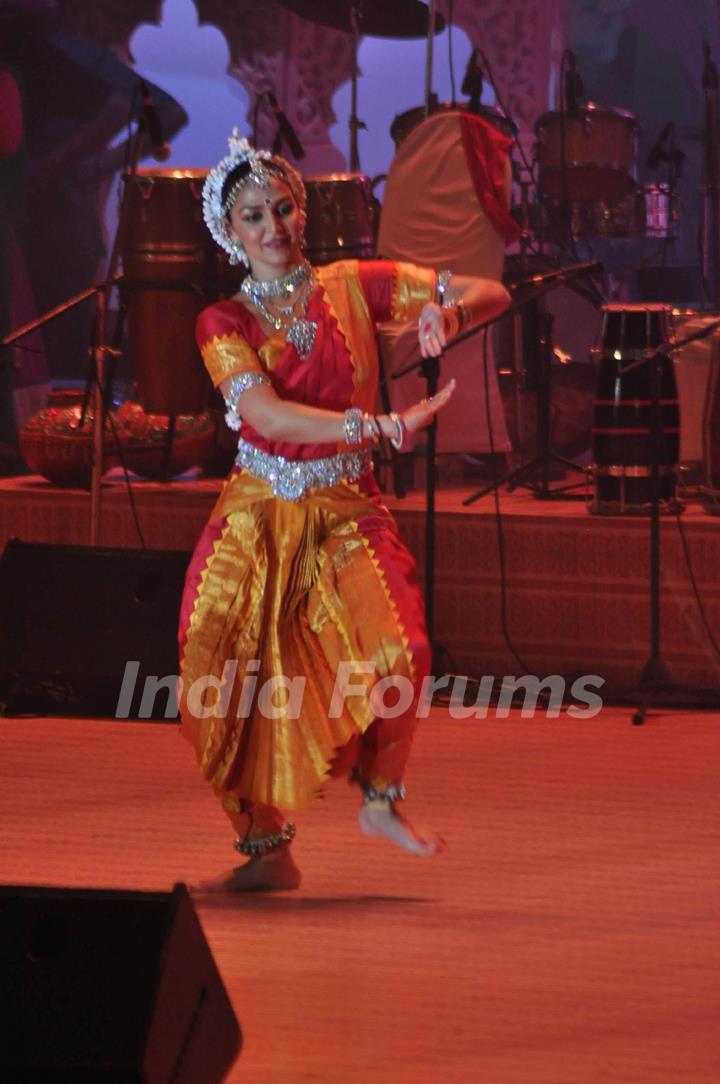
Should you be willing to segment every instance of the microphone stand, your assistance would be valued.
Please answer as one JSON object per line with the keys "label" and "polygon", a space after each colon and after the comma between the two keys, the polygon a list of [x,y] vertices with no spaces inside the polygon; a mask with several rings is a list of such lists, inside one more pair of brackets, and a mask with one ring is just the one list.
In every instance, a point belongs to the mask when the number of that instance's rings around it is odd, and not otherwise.
{"label": "microphone stand", "polygon": [[435,9],[436,5],[435,0],[429,0],[428,7],[428,31],[426,53],[425,88],[425,96],[424,103],[425,117],[428,117],[432,111],[432,84],[434,53],[435,17]]}
{"label": "microphone stand", "polygon": [[650,615],[650,654],[642,669],[637,687],[639,705],[631,717],[633,725],[643,725],[650,704],[662,693],[672,696],[673,701],[708,707],[717,706],[720,696],[718,691],[679,686],[672,681],[669,669],[661,657],[661,592],[660,479],[659,467],[664,433],[661,414],[662,384],[662,362],[673,353],[690,343],[707,337],[720,327],[719,319],[678,341],[662,343],[644,359],[632,363],[620,371],[621,375],[641,365],[650,364],[652,368],[651,391],[650,456],[650,554],[649,581]]}
{"label": "microphone stand", "polygon": [[[548,500],[566,496],[568,492],[582,486],[584,481],[550,488],[550,464],[555,463],[585,475],[584,468],[572,460],[552,452],[550,419],[553,340],[553,315],[547,311],[540,313],[539,344],[539,368],[536,391],[536,453],[534,457],[503,475],[464,500],[463,505],[468,506],[495,489],[507,484],[510,490],[522,485],[530,490],[537,499]],[[530,303],[538,300],[568,279],[600,268],[596,262],[561,268],[533,276],[529,284],[534,287],[529,293],[520,291],[522,295],[504,312],[503,316],[521,311]],[[461,340],[456,338],[451,346]]]}
{"label": "microphone stand", "polygon": [[91,352],[93,360],[91,379],[93,387],[93,446],[91,484],[90,530],[90,546],[99,545],[101,519],[101,497],[103,469],[103,442],[107,403],[107,385],[106,358],[117,353],[113,347],[107,343],[107,317],[110,297],[117,280],[117,270],[123,249],[128,217],[128,203],[127,196],[129,179],[136,175],[147,126],[146,119],[142,111],[134,134],[130,139],[128,159],[123,176],[123,188],[120,203],[118,225],[110,256],[106,277],[97,292],[97,311]]}
{"label": "microphone stand", "polygon": [[[446,650],[434,642],[434,634],[436,483],[435,461],[438,419],[436,414],[425,431],[427,435],[426,456],[426,511],[424,596],[428,637],[432,648],[434,673],[439,660],[440,651],[447,655]],[[419,371],[426,381],[427,392],[426,397],[431,399],[437,392],[441,361],[444,354],[493,325],[499,316],[464,332],[447,345],[441,356],[420,359],[392,374],[392,380],[400,379],[411,372]],[[560,269],[535,277],[541,280],[533,296],[540,296],[556,284],[556,280],[563,281],[568,275],[568,269]],[[519,310],[529,299],[523,298],[522,302],[518,301],[502,314]],[[530,464],[511,473],[513,477],[536,463]],[[562,460],[578,470],[583,470],[571,461]],[[467,504],[478,499],[477,495],[462,503]],[[596,263],[582,269],[587,272],[588,267],[597,268]],[[494,485],[502,485],[502,478]]]}
{"label": "microphone stand", "polygon": [[367,125],[357,116],[358,100],[358,64],[359,46],[361,33],[360,26],[360,3],[352,3],[350,13],[353,45],[352,50],[351,106],[351,111],[349,120],[350,138],[350,171],[354,173],[360,170],[358,143],[358,131],[362,129],[367,130]]}
{"label": "microphone stand", "polygon": [[706,301],[710,302],[716,310],[720,309],[720,174],[719,149],[720,137],[718,128],[719,90],[718,70],[712,59],[709,45],[704,43],[703,48],[705,60],[702,79],[705,106],[703,183],[702,187],[703,201],[701,241],[701,266],[703,287]]}

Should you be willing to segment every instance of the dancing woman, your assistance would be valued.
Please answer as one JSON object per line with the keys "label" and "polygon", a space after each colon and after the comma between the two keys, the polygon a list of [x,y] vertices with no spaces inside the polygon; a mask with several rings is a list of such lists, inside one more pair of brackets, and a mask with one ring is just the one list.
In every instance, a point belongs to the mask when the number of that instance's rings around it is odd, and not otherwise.
{"label": "dancing woman", "polygon": [[[301,176],[283,159],[252,148],[234,132],[229,153],[208,176],[204,191],[204,217],[215,240],[249,271],[237,294],[202,311],[196,328],[199,347],[213,382],[226,398],[228,424],[239,431],[238,456],[194,553],[187,577],[180,622],[182,729],[195,748],[201,772],[215,790],[236,834],[235,848],[247,861],[202,888],[217,891],[292,889],[301,881],[289,847],[296,830],[285,814],[311,804],[331,775],[348,774],[361,789],[360,830],[384,838],[417,855],[433,855],[440,840],[413,827],[398,811],[422,682],[429,672],[430,656],[414,565],[381,498],[371,470],[371,445],[382,437],[401,447],[406,435],[427,425],[453,394],[454,384],[398,415],[374,415],[379,376],[374,326],[380,321],[418,319],[421,355],[434,356],[462,329],[499,315],[509,303],[504,287],[492,281],[448,276],[401,263],[345,261],[313,269],[301,254],[307,200]],[[388,684],[395,684],[401,710],[383,711]]]}

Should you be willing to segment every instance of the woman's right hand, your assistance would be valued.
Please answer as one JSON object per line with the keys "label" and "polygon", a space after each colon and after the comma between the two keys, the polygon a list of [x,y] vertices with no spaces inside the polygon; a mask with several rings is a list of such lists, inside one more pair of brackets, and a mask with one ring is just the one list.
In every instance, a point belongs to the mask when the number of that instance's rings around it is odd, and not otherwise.
{"label": "woman's right hand", "polygon": [[434,415],[444,407],[450,399],[456,389],[456,382],[454,378],[434,396],[428,399],[424,399],[403,411],[401,418],[409,433],[413,433],[426,427],[432,422]]}

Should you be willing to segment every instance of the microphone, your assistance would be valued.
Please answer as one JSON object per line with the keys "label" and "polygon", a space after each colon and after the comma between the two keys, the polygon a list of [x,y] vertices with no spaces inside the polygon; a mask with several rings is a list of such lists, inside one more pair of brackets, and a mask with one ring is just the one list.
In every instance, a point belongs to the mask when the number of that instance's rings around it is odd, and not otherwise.
{"label": "microphone", "polygon": [[483,89],[484,76],[482,67],[478,61],[478,49],[473,49],[467,64],[461,88],[461,93],[467,96],[470,100],[469,106],[471,111],[478,113]]}
{"label": "microphone", "polygon": [[286,142],[293,156],[297,159],[301,159],[305,157],[305,152],[294,129],[283,110],[279,106],[278,102],[274,94],[270,91],[266,91],[265,95],[275,117],[280,135]]}
{"label": "microphone", "polygon": [[149,88],[145,80],[140,79],[139,84],[142,101],[142,121],[150,143],[150,153],[157,162],[164,162],[169,158],[172,152],[171,147],[164,139],[160,119],[153,103]]}
{"label": "microphone", "polygon": [[652,169],[656,169],[661,161],[668,161],[668,154],[667,145],[674,133],[674,123],[671,121],[666,123],[648,154],[646,161],[647,168]]}
{"label": "microphone", "polygon": [[564,86],[566,113],[571,114],[577,114],[579,100],[584,97],[585,91],[584,84],[577,67],[575,55],[573,51],[568,48],[567,53],[568,68],[565,73]]}

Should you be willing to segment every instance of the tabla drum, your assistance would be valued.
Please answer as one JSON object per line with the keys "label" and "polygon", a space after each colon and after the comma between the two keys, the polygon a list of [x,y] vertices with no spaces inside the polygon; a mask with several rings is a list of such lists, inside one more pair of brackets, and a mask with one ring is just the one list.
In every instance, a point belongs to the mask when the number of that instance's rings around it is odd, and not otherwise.
{"label": "tabla drum", "polygon": [[619,199],[635,188],[638,123],[632,114],[616,109],[605,109],[589,106],[573,114],[562,112],[547,112],[536,122],[535,131],[537,138],[535,154],[539,169],[539,185],[544,194],[554,199],[590,201]]}
{"label": "tabla drum", "polygon": [[[671,331],[671,307],[663,305],[612,304],[603,307],[599,372],[593,410],[592,439],[594,498],[589,510],[598,514],[641,514],[650,512],[653,448],[655,443],[659,475],[659,494],[662,511],[678,511],[679,505],[675,499],[680,431],[678,395],[672,361],[664,354],[653,354],[654,348],[667,341]],[[659,380],[657,438],[653,433],[653,393],[656,374]]]}
{"label": "tabla drum", "polygon": [[369,259],[375,256],[380,205],[373,193],[371,180],[362,173],[334,174],[304,178],[307,197],[307,217],[304,252],[312,264],[319,265],[346,258]]}
{"label": "tabla drum", "polygon": [[[493,107],[481,105],[478,110],[470,110],[452,103],[440,103],[434,95],[428,115],[434,115],[439,112],[470,112],[486,121],[511,139],[517,134],[517,128],[512,121]],[[424,106],[417,106],[396,115],[391,125],[390,132],[397,151],[408,135],[420,124],[426,119],[426,111]]]}
{"label": "tabla drum", "polygon": [[208,171],[197,169],[140,170],[127,181],[126,227],[122,245],[123,277],[122,294],[127,311],[128,335],[139,399],[146,412],[169,415],[202,413],[208,406],[210,383],[195,343],[195,322],[200,310],[219,296],[223,281],[229,274],[228,265],[207,231],[202,214],[202,187]]}

